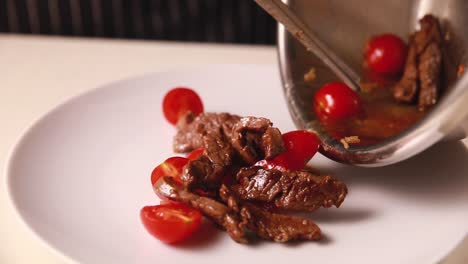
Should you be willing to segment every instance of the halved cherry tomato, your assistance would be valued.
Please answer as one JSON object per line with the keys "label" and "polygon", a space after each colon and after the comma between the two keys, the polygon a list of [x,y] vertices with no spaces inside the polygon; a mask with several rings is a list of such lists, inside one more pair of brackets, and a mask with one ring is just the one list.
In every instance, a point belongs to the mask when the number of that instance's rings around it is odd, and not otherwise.
{"label": "halved cherry tomato", "polygon": [[275,169],[280,171],[291,170],[292,170],[293,167],[297,167],[297,165],[293,164],[292,163],[286,155],[283,155],[284,153],[270,160],[261,160],[255,163],[254,165],[256,166],[260,166],[266,169]]}
{"label": "halved cherry tomato", "polygon": [[345,84],[340,82],[333,82],[325,85],[318,90],[314,96],[312,104],[313,104],[313,108],[319,119],[326,120],[340,120],[354,116],[361,110],[361,101],[358,93],[353,90]]}
{"label": "halved cherry tomato", "polygon": [[365,61],[371,71],[383,74],[397,74],[403,71],[404,65],[406,60],[407,52],[407,47],[405,43],[397,36],[393,34],[383,34],[374,37],[370,39],[366,46],[365,51]]}
{"label": "halved cherry tomato", "polygon": [[143,207],[140,212],[140,217],[143,224],[149,233],[158,239],[166,243],[177,243],[185,240],[193,234],[199,227],[201,223],[202,217],[200,212],[192,208],[180,203],[167,203],[160,205]]}
{"label": "halved cherry tomato", "polygon": [[153,170],[151,176],[151,182],[153,186],[157,180],[161,177],[168,176],[173,177],[176,182],[180,183],[180,176],[182,173],[183,167],[187,164],[189,160],[187,158],[181,157],[171,157],[167,159]]}
{"label": "halved cherry tomato", "polygon": [[298,170],[302,169],[305,165],[316,153],[320,145],[320,141],[318,137],[314,133],[304,130],[298,130],[294,131],[291,131],[282,135],[282,137],[285,147],[285,152],[281,154],[269,161],[265,160],[260,161],[255,164],[267,168],[273,168],[281,170],[285,169],[294,170]]}
{"label": "halved cherry tomato", "polygon": [[180,203],[172,200],[166,199],[167,200],[162,200],[160,201],[160,205],[172,204],[176,203],[176,204]]}
{"label": "halved cherry tomato", "polygon": [[284,142],[287,154],[293,159],[298,161],[298,163],[302,164],[302,168],[316,153],[320,145],[320,141],[318,137],[315,133],[310,132],[306,130],[297,130],[288,132],[282,135],[283,142]]}
{"label": "halved cherry tomato", "polygon": [[196,115],[202,113],[204,109],[201,99],[197,93],[193,90],[188,88],[183,87],[179,87],[171,90],[164,96],[163,103],[163,112],[166,119],[172,124],[176,124],[180,117],[190,111]]}
{"label": "halved cherry tomato", "polygon": [[189,153],[186,158],[190,160],[195,160],[199,158],[203,153],[204,155],[204,148],[200,148],[196,149]]}

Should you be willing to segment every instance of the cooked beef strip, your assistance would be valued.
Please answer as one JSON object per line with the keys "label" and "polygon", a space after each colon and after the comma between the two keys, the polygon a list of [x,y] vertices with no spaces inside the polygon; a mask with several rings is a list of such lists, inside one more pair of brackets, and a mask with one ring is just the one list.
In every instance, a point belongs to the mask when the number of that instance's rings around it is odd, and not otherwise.
{"label": "cooked beef strip", "polygon": [[177,127],[179,129],[174,139],[174,151],[184,152],[203,147],[206,154],[194,161],[190,161],[185,167],[181,179],[186,187],[191,190],[197,188],[209,191],[217,191],[223,177],[230,170],[235,158],[236,153],[229,141],[232,131],[232,127],[240,120],[239,116],[233,115],[226,113],[205,113],[195,117],[189,113],[178,122]]}
{"label": "cooked beef strip", "polygon": [[278,128],[270,127],[268,127],[262,137],[262,140],[261,145],[263,149],[265,155],[265,159],[269,160],[284,152],[285,151],[285,147],[283,142],[281,133]]}
{"label": "cooked beef strip", "polygon": [[189,162],[184,168],[180,178],[186,188],[192,190],[196,189],[209,190],[217,189],[221,183],[222,177],[220,173],[215,171],[215,165],[211,161],[206,155],[202,155],[197,159]]}
{"label": "cooked beef strip", "polygon": [[410,38],[409,48],[402,78],[400,80],[394,87],[394,98],[399,102],[411,103],[416,100],[419,87],[418,82],[418,65],[417,49],[413,42],[413,38]]}
{"label": "cooked beef strip", "polygon": [[233,164],[236,155],[235,151],[230,144],[225,136],[219,134],[213,133],[207,133],[203,138],[203,146],[205,150],[206,155],[212,162],[218,166],[223,167],[229,166]]}
{"label": "cooked beef strip", "polygon": [[340,181],[329,176],[318,176],[307,170],[297,171],[281,171],[274,169],[268,169],[258,166],[254,166],[241,169],[236,176],[238,184],[232,186],[233,191],[243,200],[259,202],[274,203],[275,207],[279,209],[298,211],[312,211],[320,207],[331,207],[332,205],[339,207],[344,200],[347,193],[346,185]]}
{"label": "cooked beef strip", "polygon": [[227,140],[223,134],[207,133],[203,138],[203,142],[206,155],[201,155],[197,160],[189,162],[184,168],[181,178],[187,188],[193,190],[195,187],[206,191],[217,191],[224,176],[231,173],[230,171],[237,168],[236,155],[235,151]]}
{"label": "cooked beef strip", "polygon": [[426,15],[420,20],[421,30],[418,32],[422,39],[420,43],[417,43],[422,47],[417,47],[420,51],[418,68],[420,84],[420,92],[418,102],[418,107],[422,110],[435,104],[438,98],[441,82],[440,82],[442,66],[442,52],[441,48],[442,44],[442,36],[438,19],[430,15]]}
{"label": "cooked beef strip", "polygon": [[226,113],[204,113],[194,118],[193,113],[189,113],[180,119],[177,125],[178,130],[174,140],[174,152],[187,152],[197,148],[205,148],[208,156],[213,159],[212,154],[216,152],[219,156],[220,149],[231,151],[229,148],[230,143],[234,149],[245,163],[251,165],[257,161],[263,159],[271,159],[284,151],[283,141],[279,129],[272,127],[271,121],[265,118],[252,116],[240,118],[239,116]]}
{"label": "cooked beef strip", "polygon": [[214,135],[223,135],[230,139],[232,128],[240,119],[240,117],[236,115],[232,115],[228,113],[204,113],[195,117],[192,113],[187,113],[184,117],[180,118],[177,127],[178,131],[174,138],[173,147],[174,151],[182,153],[191,151],[197,148],[205,147],[204,140],[205,135],[209,134]]}
{"label": "cooked beef strip", "polygon": [[408,54],[403,75],[399,82],[394,86],[394,98],[400,102],[412,102],[418,100],[418,107],[422,110],[436,103],[440,92],[442,64],[442,36],[438,19],[431,15],[425,15],[419,22],[421,27],[419,31],[415,32],[410,38]]}
{"label": "cooked beef strip", "polygon": [[278,155],[284,151],[284,147],[280,131],[276,128],[272,127],[271,121],[265,118],[251,117],[243,117],[240,121],[236,123],[233,129],[231,140],[231,144],[238,152],[240,156],[247,165],[252,165],[257,161],[263,159],[270,159]]}
{"label": "cooked beef strip", "polygon": [[208,143],[204,140],[207,135],[213,137],[226,138],[239,153],[241,158],[248,164],[252,164],[256,161],[264,158],[270,159],[284,151],[284,147],[281,138],[281,132],[276,128],[272,127],[271,121],[265,118],[251,117],[242,117],[225,113],[204,113],[196,117],[189,113],[179,120],[177,127],[178,131],[174,139],[173,147],[175,152],[188,152],[197,148],[206,148]]}
{"label": "cooked beef strip", "polygon": [[420,78],[420,90],[418,102],[418,107],[422,110],[435,104],[439,95],[439,91],[441,82],[440,78],[442,62],[442,56],[441,51],[437,43],[431,43],[423,52],[420,57],[420,61],[418,69]]}
{"label": "cooked beef strip", "polygon": [[235,163],[229,166],[221,166],[212,162],[209,157],[205,155],[201,155],[197,160],[189,161],[187,165],[184,168],[180,177],[181,180],[185,188],[189,190],[202,190],[206,192],[211,196],[216,196],[218,190],[221,183],[229,177],[235,178],[235,176],[239,168]]}
{"label": "cooked beef strip", "polygon": [[241,202],[237,196],[230,191],[226,185],[222,185],[220,189],[220,196],[232,211],[239,213],[242,220],[240,225],[243,229],[245,227],[263,239],[270,240],[277,242],[284,242],[296,240],[319,240],[321,237],[321,229],[311,220],[292,216],[273,213],[263,210],[253,204],[245,202]]}
{"label": "cooked beef strip", "polygon": [[179,131],[174,139],[174,149],[177,151],[185,151],[201,147],[205,149],[206,155],[202,156],[198,160],[189,162],[186,166],[181,178],[187,188],[191,190],[198,188],[208,191],[217,191],[223,177],[240,166],[246,164],[252,164],[259,160],[266,158],[269,159],[281,153],[284,149],[280,131],[276,128],[272,127],[272,123],[267,119],[263,118],[249,117],[240,118],[240,117],[226,113],[214,114],[216,113],[206,113],[196,117],[190,114],[186,115],[178,124]]}
{"label": "cooked beef strip", "polygon": [[321,232],[318,226],[310,220],[296,217],[270,213],[248,203],[239,204],[235,196],[231,194],[226,186],[222,185],[220,192],[221,197],[228,205],[223,204],[213,199],[197,195],[185,190],[174,182],[172,178],[168,177],[163,177],[156,182],[154,186],[155,192],[172,200],[184,203],[202,212],[206,217],[225,229],[233,240],[240,243],[248,243],[247,231],[250,231],[262,238],[279,242],[285,242],[293,240],[317,240],[321,238]]}
{"label": "cooked beef strip", "polygon": [[442,37],[439,24],[438,19],[432,15],[426,15],[419,20],[420,30],[414,33],[414,44],[417,49],[417,54],[420,55],[431,43],[435,43],[440,44],[442,40]]}
{"label": "cooked beef strip", "polygon": [[177,185],[171,177],[163,177],[158,180],[153,187],[155,192],[172,200],[184,203],[198,210],[206,217],[221,227],[225,229],[233,240],[240,243],[247,243],[245,225],[242,225],[238,214],[232,211],[225,205],[211,198],[200,196],[190,192]]}

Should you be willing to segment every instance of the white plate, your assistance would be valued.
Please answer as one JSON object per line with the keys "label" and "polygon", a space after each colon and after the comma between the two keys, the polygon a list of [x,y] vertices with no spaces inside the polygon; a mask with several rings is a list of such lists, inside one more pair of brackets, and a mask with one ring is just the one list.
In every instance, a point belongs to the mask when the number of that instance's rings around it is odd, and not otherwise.
{"label": "white plate", "polygon": [[272,263],[434,263],[451,250],[467,234],[468,204],[468,155],[465,146],[460,143],[449,143],[437,146],[410,160],[390,167],[371,169],[349,167],[332,162],[318,155],[310,163],[324,171],[338,175],[349,185],[349,195],[340,209],[322,210],[310,215],[319,223],[326,237],[323,241],[289,244],[261,243],[249,246],[236,244],[224,233],[207,224],[187,243],[177,246],[167,246],[147,234],[139,220],[139,211],[142,206],[159,203],[150,186],[149,174],[156,165],[171,155],[171,139],[176,130],[164,120],[161,111],[161,100],[166,91],[175,86],[185,85],[196,89],[204,100],[206,111],[227,111],[243,115],[268,116],[283,132],[293,129],[283,97],[276,67],[215,65],[210,67],[171,71],[114,83],[77,97],[61,105],[35,123],[22,138],[12,153],[8,168],[8,185],[11,199],[20,216],[35,234],[67,259],[85,263],[262,263],[266,261]]}

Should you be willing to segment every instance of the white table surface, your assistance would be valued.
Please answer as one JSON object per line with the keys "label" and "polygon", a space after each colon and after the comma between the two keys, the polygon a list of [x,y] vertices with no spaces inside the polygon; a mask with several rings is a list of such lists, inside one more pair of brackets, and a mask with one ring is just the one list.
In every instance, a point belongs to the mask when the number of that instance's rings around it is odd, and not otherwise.
{"label": "white table surface", "polygon": [[[14,35],[0,35],[0,169],[1,173],[0,182],[0,263],[64,263],[62,259],[53,253],[27,230],[13,211],[6,194],[4,169],[7,155],[22,131],[35,120],[54,106],[75,95],[109,82],[147,73],[183,66],[193,66],[220,63],[251,64],[277,64],[276,50],[272,47],[258,46],[188,44],[170,42],[138,41],[122,41],[95,39],[36,37],[30,37]],[[468,263],[468,238],[441,263],[445,264]]]}

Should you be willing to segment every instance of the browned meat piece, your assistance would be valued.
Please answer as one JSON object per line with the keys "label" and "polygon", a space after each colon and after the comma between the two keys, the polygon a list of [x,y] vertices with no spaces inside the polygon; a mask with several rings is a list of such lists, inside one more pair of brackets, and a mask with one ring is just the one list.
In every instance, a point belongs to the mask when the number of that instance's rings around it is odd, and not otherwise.
{"label": "browned meat piece", "polygon": [[264,153],[264,158],[268,160],[273,158],[282,153],[285,151],[284,143],[283,142],[281,133],[278,128],[272,127],[268,127],[263,134],[261,143],[262,149]]}
{"label": "browned meat piece", "polygon": [[196,160],[191,161],[185,166],[182,174],[181,175],[181,180],[186,188],[192,190],[197,189],[208,190],[217,189],[221,183],[222,177],[220,173],[215,171],[215,166],[211,161],[206,155],[202,155]]}
{"label": "browned meat piece", "polygon": [[223,165],[220,163],[216,163],[211,160],[207,155],[201,155],[197,160],[189,161],[188,163],[184,168],[180,178],[185,188],[189,190],[194,190],[198,189],[209,193],[215,196],[224,178],[230,175],[235,175],[238,169],[238,165],[234,164],[227,164]]}
{"label": "browned meat piece", "polygon": [[173,179],[169,177],[165,177],[158,180],[153,187],[155,192],[172,200],[184,203],[202,212],[204,216],[208,218],[221,227],[225,229],[234,241],[241,243],[247,243],[245,224],[241,224],[241,223],[238,213],[233,212],[225,205],[213,199],[197,195],[183,189],[181,187],[174,183]]}
{"label": "browned meat piece", "polygon": [[240,211],[241,219],[247,223],[247,228],[263,239],[270,240],[277,242],[285,242],[299,240],[317,240],[321,239],[321,230],[312,220],[298,217],[267,212],[251,204],[245,204]]}
{"label": "browned meat piece", "polygon": [[174,139],[174,150],[183,152],[202,147],[205,149],[206,155],[202,155],[198,160],[190,161],[185,167],[181,179],[186,187],[192,190],[197,188],[209,191],[218,190],[223,177],[230,169],[236,154],[228,139],[231,135],[233,126],[240,120],[239,116],[223,113],[218,114],[212,113],[205,113],[195,117],[191,114],[187,115],[178,122],[177,126],[179,130]]}
{"label": "browned meat piece", "polygon": [[283,145],[281,134],[278,129],[271,126],[271,122],[268,119],[251,117],[241,118],[235,115],[231,115],[227,113],[216,114],[212,113],[206,113],[196,117],[191,114],[186,115],[178,124],[179,131],[174,139],[174,147],[175,151],[186,151],[202,147],[205,149],[206,155],[197,160],[188,163],[181,178],[187,188],[191,190],[197,188],[209,191],[218,191],[222,178],[243,163],[252,164],[259,160],[266,158],[272,158],[283,151]]}
{"label": "browned meat piece", "polygon": [[249,230],[254,233],[263,238],[279,242],[285,242],[293,240],[317,240],[321,238],[321,232],[318,226],[310,220],[301,218],[271,213],[264,211],[257,207],[247,203],[243,204],[239,204],[236,198],[230,194],[226,186],[221,187],[220,194],[228,206],[210,198],[200,196],[187,191],[176,185],[171,177],[165,177],[158,180],[154,187],[155,192],[172,200],[184,203],[202,212],[208,218],[227,231],[231,238],[235,241],[241,243],[248,243],[247,231]]}
{"label": "browned meat piece", "polygon": [[249,203],[243,203],[239,204],[239,199],[229,191],[229,190],[224,184],[220,190],[220,196],[228,205],[231,210],[239,213],[242,220],[240,226],[245,227],[260,237],[267,240],[272,240],[276,242],[284,242],[296,240],[317,240],[321,238],[321,232],[319,227],[312,221],[308,219],[273,213],[268,212],[259,208]]}
{"label": "browned meat piece", "polygon": [[184,117],[180,119],[177,125],[178,132],[174,138],[173,146],[174,152],[182,152],[182,153],[191,151],[197,148],[205,147],[204,140],[205,135],[209,134],[214,135],[223,135],[230,139],[232,128],[240,119],[240,117],[236,115],[232,115],[228,113],[204,113],[195,117],[191,112]]}
{"label": "browned meat piece", "polygon": [[232,146],[236,149],[240,156],[247,165],[252,165],[257,161],[263,159],[271,159],[284,151],[283,141],[282,140],[280,131],[276,128],[272,127],[271,121],[265,118],[249,117],[244,117],[233,127],[233,131],[231,139]]}
{"label": "browned meat piece", "polygon": [[420,78],[420,91],[418,103],[418,107],[422,110],[435,104],[437,100],[439,94],[442,57],[441,51],[437,43],[431,43],[423,52],[420,57],[420,61],[418,69]]}
{"label": "browned meat piece", "polygon": [[229,143],[227,138],[223,135],[212,133],[207,133],[203,138],[203,146],[205,150],[206,156],[208,156],[211,161],[218,166],[224,167],[232,164],[236,154],[230,143]]}
{"label": "browned meat piece", "polygon": [[442,66],[442,53],[441,49],[442,41],[442,36],[438,19],[431,15],[425,15],[420,21],[421,28],[415,35],[416,42],[419,58],[418,70],[420,90],[418,102],[418,106],[422,110],[435,104],[438,98],[441,82],[440,82]]}
{"label": "browned meat piece", "polygon": [[199,157],[197,160],[191,161],[185,166],[181,176],[181,180],[187,188],[192,190],[196,188],[208,191],[217,191],[223,178],[233,167],[235,156],[236,154],[234,150],[223,134],[207,133],[202,139],[206,154]]}
{"label": "browned meat piece", "polygon": [[267,169],[257,166],[240,169],[237,175],[237,181],[240,182],[232,187],[233,191],[243,200],[272,203],[280,209],[299,211],[312,211],[320,207],[331,207],[332,205],[339,207],[344,200],[347,193],[347,188],[345,184],[329,176],[318,176],[309,171],[304,170],[300,171],[281,171],[274,169]]}
{"label": "browned meat piece", "polygon": [[[226,113],[205,113],[195,117],[189,113],[177,123],[178,131],[174,139],[174,152],[187,152],[197,148],[205,148],[208,156],[213,160],[216,156],[225,160],[224,153],[229,150],[230,144],[244,161],[248,164],[252,164],[261,159],[270,159],[283,152],[284,148],[280,131],[276,128],[272,127],[271,121],[265,118],[249,117],[240,118],[239,116]],[[230,156],[227,160],[231,160]],[[220,163],[214,160],[215,163]]]}
{"label": "browned meat piece", "polygon": [[419,20],[420,26],[420,30],[414,33],[414,44],[416,47],[418,55],[422,54],[425,49],[432,43],[436,43],[440,44],[442,40],[442,37],[439,24],[438,19],[432,15],[426,15]]}
{"label": "browned meat piece", "polygon": [[442,42],[442,36],[438,19],[431,15],[426,15],[419,21],[421,28],[410,37],[409,48],[407,59],[403,75],[394,88],[394,98],[400,102],[412,102],[418,100],[418,107],[422,110],[436,103],[439,95],[441,82],[440,82],[442,67],[442,52],[441,48]]}
{"label": "browned meat piece", "polygon": [[415,101],[417,97],[418,89],[418,78],[417,51],[416,47],[413,43],[413,40],[411,39],[409,44],[409,48],[405,65],[403,75],[399,82],[395,85],[394,90],[394,98],[399,102],[411,103]]}

